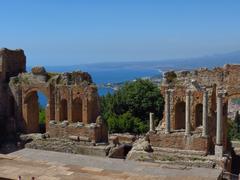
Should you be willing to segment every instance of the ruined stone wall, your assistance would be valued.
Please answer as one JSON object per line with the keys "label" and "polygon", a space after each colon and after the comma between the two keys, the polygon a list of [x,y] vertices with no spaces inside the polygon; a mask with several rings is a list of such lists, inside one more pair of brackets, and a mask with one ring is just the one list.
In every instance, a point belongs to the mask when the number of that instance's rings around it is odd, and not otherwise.
{"label": "ruined stone wall", "polygon": [[8,83],[10,77],[17,76],[18,74],[26,71],[26,56],[24,55],[24,51],[20,49],[14,50],[8,50],[10,49],[2,48],[4,49],[0,49],[0,81]]}
{"label": "ruined stone wall", "polygon": [[[94,123],[99,115],[100,114],[99,99],[96,86],[88,85],[58,85],[55,91],[56,107],[56,109],[55,120],[60,121],[67,120],[70,122],[82,122],[85,124]],[[62,104],[65,104],[66,108],[63,108]],[[65,118],[62,118],[63,114],[64,114]],[[65,113],[62,112],[65,111]]]}
{"label": "ruined stone wall", "polygon": [[[172,84],[171,82],[170,84],[170,88],[177,89],[185,89],[191,85],[191,81],[196,81],[200,86],[201,87],[205,87],[212,90],[214,94],[210,97],[212,103],[209,104],[211,107],[210,111],[216,109],[216,104],[213,98],[216,96],[216,92],[218,89],[222,89],[226,91],[226,95],[228,106],[228,114],[227,118],[234,119],[235,116],[237,111],[240,111],[240,65],[232,65],[226,64],[228,65],[224,65],[224,67],[220,68],[215,68],[211,70],[204,68],[192,71],[188,71],[176,72],[176,77]],[[195,99],[199,98],[196,96],[194,96],[194,100]],[[181,93],[182,96],[185,93]]]}
{"label": "ruined stone wall", "polygon": [[[170,101],[170,123],[172,132],[178,132],[185,130],[185,119],[186,113],[185,109],[186,103],[186,92],[190,90],[190,130],[193,134],[197,131],[202,131],[202,126],[203,106],[203,95],[204,91],[208,90],[208,107],[207,130],[209,139],[208,144],[208,150],[213,151],[216,140],[216,116],[217,112],[216,101],[216,96],[218,91],[224,91],[223,102],[222,106],[223,112],[222,117],[223,115],[223,137],[222,137],[224,149],[226,151],[228,143],[227,138],[227,119],[234,116],[236,112],[240,110],[240,77],[239,79],[240,71],[240,65],[226,65],[222,68],[214,68],[213,70],[205,69],[201,69],[192,71],[170,72],[165,73],[165,79],[161,87],[161,92],[165,98],[167,95],[166,90],[171,90]],[[165,125],[165,114],[164,114],[162,126],[164,129]],[[167,141],[172,142],[171,137],[167,137]],[[182,146],[191,147],[183,143]],[[173,143],[171,147],[175,147]],[[163,143],[170,144],[165,142]],[[192,143],[194,144],[194,140]]]}
{"label": "ruined stone wall", "polygon": [[[76,71],[78,72],[64,73],[47,73],[44,67],[34,67],[30,73],[26,73],[26,57],[21,49],[13,51],[6,49],[0,49],[0,133],[0,140],[5,138],[6,134],[14,135],[18,132],[23,133],[32,133],[39,132],[39,106],[38,93],[41,92],[47,97],[46,114],[46,130],[50,132],[55,137],[63,137],[71,135],[82,136],[86,136],[90,139],[97,142],[107,141],[107,127],[100,123],[96,124],[96,121],[100,114],[99,98],[96,86],[93,84],[91,76],[86,72]],[[56,121],[58,125],[62,122],[68,123],[67,127],[50,126],[50,121]],[[72,128],[75,123],[83,123],[83,128]]]}
{"label": "ruined stone wall", "polygon": [[[50,120],[62,121],[66,120],[71,123],[76,122],[82,122],[85,124],[89,124],[95,122],[100,113],[99,106],[99,100],[96,86],[86,80],[82,81],[78,81],[79,84],[70,84],[70,82],[76,83],[76,80],[72,79],[69,79],[70,74],[56,74],[49,77],[43,78],[43,74],[41,74],[41,78],[33,72],[31,73],[24,73],[19,75],[18,77],[12,78],[11,83],[10,81],[12,91],[14,94],[15,99],[20,105],[22,109],[22,115],[23,119],[18,121],[25,121],[25,125],[26,124],[37,115],[34,113],[28,113],[26,109],[31,105],[32,101],[37,101],[36,99],[30,98],[30,101],[28,97],[32,93],[42,92],[47,98],[47,125]],[[37,109],[35,108],[32,106],[33,109]],[[90,80],[92,78],[87,78]],[[74,74],[76,75],[76,71]]]}
{"label": "ruined stone wall", "polygon": [[[180,86],[179,84],[179,86],[172,88],[170,103],[170,109],[171,129],[175,130],[176,129],[184,129],[185,127],[185,112],[186,92],[186,87],[184,86]],[[190,118],[191,126],[191,130],[195,130],[197,127],[201,126],[202,114],[197,114],[196,110],[199,110],[199,105],[202,105],[203,100],[203,96],[202,92],[201,92],[194,90],[191,92],[190,113],[191,113]],[[211,121],[215,120],[216,101],[215,94],[215,89],[214,87],[212,88],[208,88],[208,100],[209,98],[208,105],[208,116]],[[161,92],[165,98],[166,95],[165,92],[168,87],[162,85],[161,90]],[[163,120],[165,120],[165,113],[163,113]],[[178,111],[178,108],[182,108],[181,112]],[[214,126],[214,122],[208,122],[211,124]],[[180,117],[182,113],[183,117]],[[183,128],[178,128],[181,127]]]}
{"label": "ruined stone wall", "polygon": [[[46,131],[50,133],[54,137],[65,138],[72,135],[77,136],[86,136],[95,141],[105,141],[107,138],[107,129],[105,126],[99,125],[93,128],[86,128],[93,126],[100,114],[99,96],[98,95],[97,88],[92,82],[91,76],[87,73],[79,71],[80,72],[64,73],[49,73],[42,67],[34,67],[30,73],[22,73],[11,79],[10,84],[11,90],[14,95],[14,98],[17,103],[20,110],[16,119],[17,128],[20,132],[27,133],[34,133],[39,132],[39,123],[38,121],[39,117],[38,97],[36,96],[39,91],[47,97],[46,116]],[[76,123],[82,123],[81,128],[76,128],[74,127]],[[50,124],[50,122],[57,122],[55,126]],[[61,123],[70,125],[62,127]]]}
{"label": "ruined stone wall", "polygon": [[50,136],[51,137],[64,138],[68,139],[72,137],[71,136],[78,138],[79,138],[79,141],[90,142],[96,143],[101,142],[108,142],[108,136],[106,126],[99,124],[94,123],[87,125],[85,125],[81,123],[65,124],[63,123],[51,122],[49,126],[48,132]]}
{"label": "ruined stone wall", "polygon": [[219,88],[221,87],[227,91],[229,97],[230,96],[235,94],[239,94],[240,86],[240,77],[239,79],[240,73],[240,65],[232,65],[228,64],[221,68],[220,67],[212,69],[212,70],[204,68],[192,71],[184,71],[176,72],[177,77],[173,80],[172,86],[177,86],[181,85],[186,86],[190,84],[192,80],[195,80],[199,85],[207,87],[211,87],[215,86]]}
{"label": "ruined stone wall", "polygon": [[0,50],[0,100],[1,98],[0,107],[0,140],[4,139],[10,135],[14,137],[15,133],[15,127],[16,129],[15,123],[16,109],[17,109],[15,100],[14,99],[11,91],[10,90],[8,83],[10,78],[19,74],[20,73],[25,72],[26,62],[26,58],[24,54],[24,51],[20,49],[16,50],[11,50],[4,48]]}

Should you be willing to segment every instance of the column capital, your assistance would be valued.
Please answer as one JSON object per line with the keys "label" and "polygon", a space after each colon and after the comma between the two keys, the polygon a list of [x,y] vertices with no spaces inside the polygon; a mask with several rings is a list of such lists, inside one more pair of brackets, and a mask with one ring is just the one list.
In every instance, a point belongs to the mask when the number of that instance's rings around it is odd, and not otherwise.
{"label": "column capital", "polygon": [[173,93],[174,91],[174,89],[166,89],[165,92],[167,94]]}
{"label": "column capital", "polygon": [[192,92],[192,90],[188,89],[186,91],[186,96],[190,96]]}
{"label": "column capital", "polygon": [[202,92],[204,93],[209,91],[209,89],[205,86],[204,85],[201,89]]}
{"label": "column capital", "polygon": [[225,96],[227,93],[227,91],[225,90],[218,90],[217,93],[217,97],[221,98],[225,97]]}

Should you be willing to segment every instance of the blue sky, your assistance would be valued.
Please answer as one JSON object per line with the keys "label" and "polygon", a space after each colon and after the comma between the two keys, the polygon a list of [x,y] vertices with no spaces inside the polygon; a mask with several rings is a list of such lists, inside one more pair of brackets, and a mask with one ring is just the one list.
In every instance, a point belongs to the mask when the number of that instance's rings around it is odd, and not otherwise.
{"label": "blue sky", "polygon": [[24,49],[28,60],[28,65],[69,65],[99,62],[139,61],[158,60],[173,58],[192,57],[222,53],[240,50],[240,0],[22,0],[1,0],[0,20],[0,46],[13,49],[18,48]]}

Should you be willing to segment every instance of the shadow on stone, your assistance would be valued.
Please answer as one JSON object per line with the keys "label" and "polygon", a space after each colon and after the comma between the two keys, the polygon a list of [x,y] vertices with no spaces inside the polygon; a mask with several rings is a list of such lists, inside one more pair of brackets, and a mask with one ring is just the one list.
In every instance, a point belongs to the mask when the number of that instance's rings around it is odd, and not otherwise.
{"label": "shadow on stone", "polygon": [[239,174],[240,172],[240,165],[239,167],[240,163],[240,155],[237,155],[233,149],[232,154],[232,173],[235,174]]}

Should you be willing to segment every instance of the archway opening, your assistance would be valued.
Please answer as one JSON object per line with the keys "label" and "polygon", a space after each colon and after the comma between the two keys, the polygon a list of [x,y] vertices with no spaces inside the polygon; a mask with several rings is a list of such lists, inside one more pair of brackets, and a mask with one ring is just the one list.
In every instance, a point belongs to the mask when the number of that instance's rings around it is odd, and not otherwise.
{"label": "archway opening", "polygon": [[45,133],[46,131],[46,116],[48,100],[46,96],[42,92],[38,91],[33,91],[25,97],[24,108],[24,118],[25,120],[27,133]]}
{"label": "archway opening", "polygon": [[175,106],[175,128],[176,130],[181,129],[185,129],[185,102],[181,101],[182,102],[178,102]]}
{"label": "archway opening", "polygon": [[202,125],[203,110],[203,105],[201,104],[197,104],[195,108],[195,119],[196,127],[198,127]]}
{"label": "archway opening", "polygon": [[68,113],[67,104],[67,100],[66,99],[62,99],[60,105],[60,121],[67,120],[68,120]]}
{"label": "archway opening", "polygon": [[82,122],[82,118],[83,116],[82,112],[83,112],[82,108],[83,108],[82,104],[82,100],[79,96],[77,99],[76,97],[73,101],[72,112],[72,121],[75,122]]}

